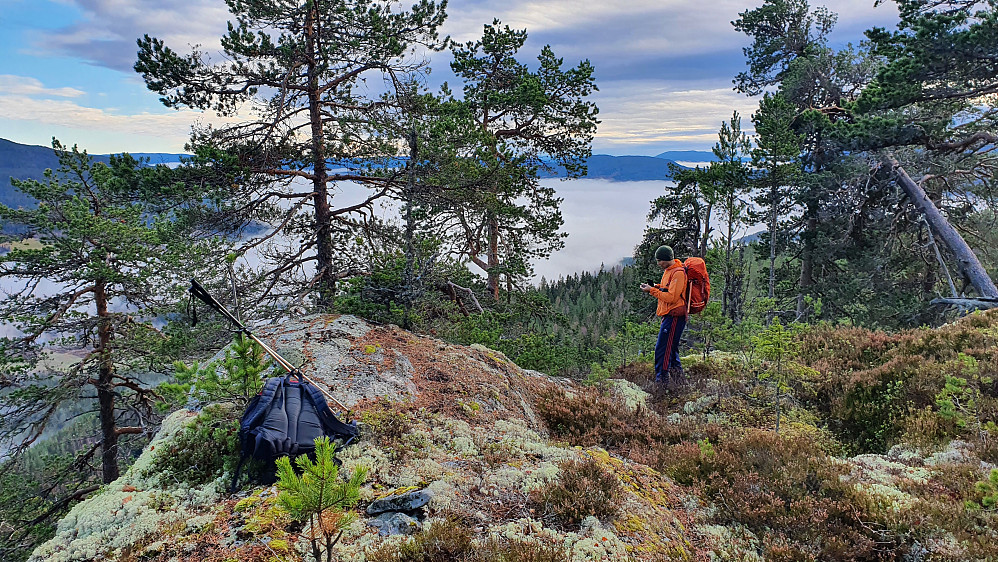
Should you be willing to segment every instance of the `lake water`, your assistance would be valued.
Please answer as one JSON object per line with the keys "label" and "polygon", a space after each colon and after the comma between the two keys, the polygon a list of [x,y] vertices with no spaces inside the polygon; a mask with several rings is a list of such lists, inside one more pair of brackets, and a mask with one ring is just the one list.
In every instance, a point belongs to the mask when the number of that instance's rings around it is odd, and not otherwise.
{"label": "lake water", "polygon": [[[655,181],[617,182],[598,179],[561,180],[551,178],[539,180],[543,186],[554,188],[562,200],[561,209],[564,221],[562,231],[568,233],[564,248],[546,259],[534,261],[536,283],[542,277],[555,281],[558,277],[585,271],[597,271],[603,263],[609,268],[624,258],[632,256],[635,246],[640,243],[646,224],[646,218],[651,206],[651,201],[661,195],[672,182]],[[356,185],[344,184],[337,187],[333,206],[342,207],[361,201],[365,191]],[[394,204],[387,204],[379,208],[379,214],[386,216],[398,213]],[[472,272],[481,273],[478,268],[471,266]]]}
{"label": "lake water", "polygon": [[[561,209],[564,220],[562,231],[568,233],[564,248],[547,258],[535,262],[535,283],[542,277],[551,280],[578,272],[598,270],[603,263],[610,268],[622,259],[633,255],[634,247],[641,241],[652,200],[661,195],[671,182],[661,181],[619,182],[596,179],[560,180],[552,178],[540,180],[544,186],[554,188],[562,200]],[[337,187],[333,199],[335,207],[342,207],[361,201],[367,191],[355,185],[347,183]],[[395,205],[387,204],[379,207],[378,213],[386,216],[397,212]],[[0,279],[0,288],[8,291],[13,288],[10,279]],[[52,287],[45,286],[42,292],[50,292]],[[5,332],[4,327],[0,325],[0,332]],[[472,266],[473,271],[480,272]]]}

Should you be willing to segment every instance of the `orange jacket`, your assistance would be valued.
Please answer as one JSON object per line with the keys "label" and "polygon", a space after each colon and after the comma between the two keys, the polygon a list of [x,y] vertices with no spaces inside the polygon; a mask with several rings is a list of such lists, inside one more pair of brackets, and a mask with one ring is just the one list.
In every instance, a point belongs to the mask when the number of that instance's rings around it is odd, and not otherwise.
{"label": "orange jacket", "polygon": [[[649,290],[649,294],[658,299],[658,304],[656,314],[661,317],[671,314],[678,315],[685,315],[685,295],[687,284],[687,276],[680,260],[676,259],[664,272],[660,283]],[[659,287],[666,288],[660,291]]]}

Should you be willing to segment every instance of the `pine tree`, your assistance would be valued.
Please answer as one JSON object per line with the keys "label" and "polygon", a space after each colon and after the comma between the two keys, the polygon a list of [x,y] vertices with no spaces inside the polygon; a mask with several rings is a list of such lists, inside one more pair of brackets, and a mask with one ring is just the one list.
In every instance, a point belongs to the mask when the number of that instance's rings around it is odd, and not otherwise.
{"label": "pine tree", "polygon": [[313,558],[320,561],[324,551],[326,562],[332,562],[334,554],[332,549],[342,535],[343,530],[355,519],[355,514],[343,512],[354,506],[359,498],[359,488],[366,478],[367,468],[358,466],[348,481],[339,481],[339,466],[334,456],[336,446],[330,442],[327,436],[315,440],[315,461],[305,455],[300,455],[294,460],[299,474],[293,467],[288,456],[277,458],[277,473],[278,503],[293,519],[308,524],[306,532],[311,544]]}
{"label": "pine tree", "polygon": [[454,219],[459,252],[487,274],[489,293],[498,298],[501,278],[505,278],[508,289],[529,273],[529,260],[549,255],[563,246],[562,219],[554,189],[540,185],[537,170],[548,160],[565,169],[569,177],[576,177],[585,173],[585,161],[591,152],[590,144],[597,125],[597,107],[586,98],[596,89],[591,64],[584,60],[573,68],[563,68],[563,59],[557,58],[549,46],[543,47],[538,57],[538,68],[534,72],[515,58],[527,39],[526,30],[513,30],[497,21],[485,26],[482,38],[453,47],[452,71],[463,81],[463,102],[470,112],[468,127],[481,132],[477,145],[469,156],[481,166],[474,173],[475,182],[465,182],[467,188],[455,193],[446,210]]}
{"label": "pine tree", "polygon": [[760,108],[753,116],[756,132],[756,148],[752,151],[753,166],[759,171],[755,180],[758,191],[756,202],[763,211],[768,230],[769,262],[768,298],[776,298],[776,264],[777,250],[781,239],[787,238],[781,227],[780,219],[787,220],[796,209],[795,196],[802,180],[801,151],[801,138],[793,129],[793,123],[796,113],[792,105],[780,95],[766,94],[760,104]]}
{"label": "pine tree", "polygon": [[718,160],[714,165],[719,176],[718,185],[721,217],[726,227],[722,233],[722,242],[724,250],[722,303],[722,314],[735,322],[740,318],[742,300],[743,266],[735,255],[735,237],[748,222],[748,205],[744,198],[750,190],[749,183],[750,171],[745,160],[750,154],[751,144],[746,134],[741,131],[741,119],[736,110],[729,122],[723,122],[718,134],[718,141],[712,149]]}
{"label": "pine tree", "polygon": [[[37,200],[37,207],[13,209],[0,205],[0,220],[25,228],[22,243],[0,258],[0,275],[21,287],[0,301],[0,319],[18,333],[0,340],[8,367],[5,386],[13,390],[0,394],[0,410],[18,413],[0,418],[0,435],[10,456],[16,456],[40,436],[63,402],[78,400],[86,387],[96,391],[99,414],[103,482],[111,482],[119,476],[118,439],[123,435],[147,433],[153,429],[155,392],[143,383],[139,374],[167,366],[179,340],[170,326],[162,327],[162,317],[182,299],[183,282],[203,264],[210,246],[189,237],[188,211],[194,211],[184,182],[175,183],[176,173],[165,166],[143,167],[128,155],[112,156],[108,164],[97,163],[75,147],[68,151],[58,141],[53,143],[61,165],[59,172],[46,171],[46,182],[13,180],[15,188]],[[41,363],[48,349],[58,346],[84,351],[83,357],[64,372]]]}
{"label": "pine tree", "polygon": [[[384,81],[390,91],[409,80],[405,77],[425,70],[426,60],[411,55],[416,47],[442,48],[437,30],[444,20],[446,2],[423,0],[408,10],[397,11],[392,3],[379,0],[225,0],[236,20],[222,39],[223,61],[213,64],[201,50],[182,56],[148,34],[138,41],[139,51],[135,69],[168,107],[211,109],[222,115],[233,115],[246,103],[260,117],[214,130],[196,132],[191,145],[209,144],[233,151],[254,175],[244,178],[232,196],[251,219],[267,223],[292,243],[267,245],[266,296],[299,299],[315,287],[318,307],[331,307],[337,280],[356,273],[356,234],[372,204],[398,186],[397,137],[385,138],[380,120],[389,112],[384,108],[400,98],[390,93],[381,99],[363,95],[363,81]],[[356,181],[371,188],[371,193],[363,202],[337,208],[332,203],[335,182]],[[295,186],[296,179],[309,183],[305,190]],[[349,172],[333,172],[333,168],[348,167]],[[264,244],[269,234],[252,245]]]}

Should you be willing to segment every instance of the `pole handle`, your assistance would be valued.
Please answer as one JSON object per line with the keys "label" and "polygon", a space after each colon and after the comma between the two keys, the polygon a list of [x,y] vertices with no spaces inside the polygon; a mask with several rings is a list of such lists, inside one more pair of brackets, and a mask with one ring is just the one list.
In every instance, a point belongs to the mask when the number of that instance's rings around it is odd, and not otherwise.
{"label": "pole handle", "polygon": [[282,367],[289,373],[296,374],[320,390],[320,392],[345,412],[349,409],[313,380],[303,373],[254,334],[209,293],[192,277],[190,291],[192,296],[197,298],[217,311],[256,343]]}

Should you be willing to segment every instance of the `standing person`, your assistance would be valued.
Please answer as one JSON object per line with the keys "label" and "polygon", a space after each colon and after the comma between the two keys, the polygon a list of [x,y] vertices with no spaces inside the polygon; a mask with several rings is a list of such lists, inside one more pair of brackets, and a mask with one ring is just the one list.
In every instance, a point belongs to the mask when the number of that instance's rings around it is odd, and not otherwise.
{"label": "standing person", "polygon": [[664,244],[655,251],[655,258],[663,273],[659,285],[641,284],[641,290],[656,298],[658,302],[656,314],[662,318],[660,330],[655,350],[655,367],[656,383],[670,384],[670,378],[674,378],[673,383],[681,381],[683,374],[678,351],[681,336],[686,324],[686,302],[687,276],[682,262],[675,258],[673,248]]}

